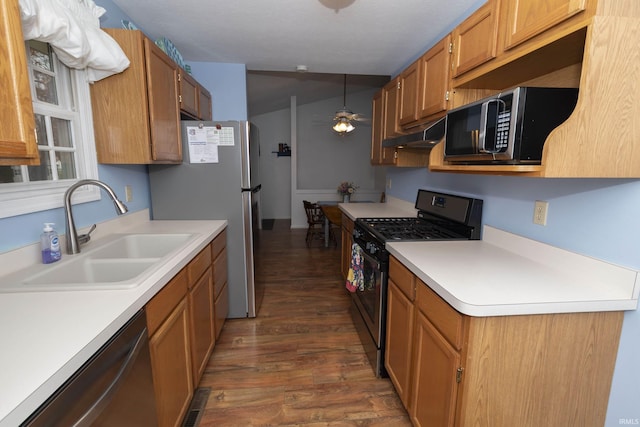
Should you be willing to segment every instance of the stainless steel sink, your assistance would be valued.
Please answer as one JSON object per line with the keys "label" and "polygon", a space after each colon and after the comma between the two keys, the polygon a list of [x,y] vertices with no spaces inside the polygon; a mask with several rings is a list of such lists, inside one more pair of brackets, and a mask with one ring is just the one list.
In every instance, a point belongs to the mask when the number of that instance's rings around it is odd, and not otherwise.
{"label": "stainless steel sink", "polygon": [[97,246],[76,255],[64,256],[62,260],[54,264],[44,265],[36,265],[0,279],[0,292],[27,292],[112,289],[126,289],[138,286],[146,275],[162,264],[163,258],[185,245],[192,238],[191,234],[173,234],[126,234],[110,236]]}

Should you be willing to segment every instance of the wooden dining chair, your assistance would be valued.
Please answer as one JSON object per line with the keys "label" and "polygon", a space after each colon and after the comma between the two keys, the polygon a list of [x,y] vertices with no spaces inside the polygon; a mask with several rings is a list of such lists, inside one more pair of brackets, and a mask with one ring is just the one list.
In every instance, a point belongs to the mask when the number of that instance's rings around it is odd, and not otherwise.
{"label": "wooden dining chair", "polygon": [[314,238],[318,238],[322,241],[324,241],[324,215],[320,207],[317,203],[312,203],[306,200],[303,200],[304,207],[307,218],[308,227],[306,235],[306,243],[309,248]]}

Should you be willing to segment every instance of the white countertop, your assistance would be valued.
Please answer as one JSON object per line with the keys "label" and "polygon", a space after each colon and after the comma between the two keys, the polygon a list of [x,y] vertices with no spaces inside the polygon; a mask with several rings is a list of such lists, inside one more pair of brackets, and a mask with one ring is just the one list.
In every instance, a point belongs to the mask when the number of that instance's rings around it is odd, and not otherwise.
{"label": "white countertop", "polygon": [[412,203],[411,203],[390,197],[387,203],[339,203],[339,207],[350,219],[354,220],[358,218],[381,218],[404,217],[417,217],[417,211]]}
{"label": "white countertop", "polygon": [[484,226],[482,241],[407,242],[393,242],[386,245],[387,250],[454,308],[460,312],[472,316],[492,316],[579,312],[637,310],[640,279],[637,271],[622,267],[564,250],[490,227]]}
{"label": "white countertop", "polygon": [[[36,409],[68,378],[139,310],[177,273],[201,250],[228,225],[226,220],[201,221],[146,221],[116,230],[120,233],[188,233],[194,236],[183,245],[164,258],[162,265],[133,289],[115,290],[8,293],[0,293],[0,427],[14,427],[23,421]],[[0,255],[0,265],[11,259],[10,253]],[[100,245],[99,239],[88,244]]]}

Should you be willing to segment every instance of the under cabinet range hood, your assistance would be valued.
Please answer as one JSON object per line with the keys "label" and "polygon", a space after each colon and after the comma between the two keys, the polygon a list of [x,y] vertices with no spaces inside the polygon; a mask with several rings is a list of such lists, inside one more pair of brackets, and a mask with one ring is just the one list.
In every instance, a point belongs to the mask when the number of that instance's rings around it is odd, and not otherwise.
{"label": "under cabinet range hood", "polygon": [[431,149],[438,143],[441,141],[445,134],[445,126],[446,116],[436,121],[431,123],[421,131],[396,137],[383,140],[382,147],[413,148],[418,148]]}

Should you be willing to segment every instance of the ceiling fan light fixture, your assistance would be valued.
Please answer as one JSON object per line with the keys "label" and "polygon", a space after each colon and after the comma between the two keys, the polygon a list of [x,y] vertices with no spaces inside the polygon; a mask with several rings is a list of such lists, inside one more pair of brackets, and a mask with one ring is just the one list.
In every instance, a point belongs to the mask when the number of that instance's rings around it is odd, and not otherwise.
{"label": "ceiling fan light fixture", "polygon": [[342,135],[351,132],[356,129],[355,128],[352,124],[347,118],[343,117],[339,118],[336,123],[333,127],[333,130],[339,134]]}
{"label": "ceiling fan light fixture", "polygon": [[343,98],[344,104],[343,108],[337,111],[334,120],[336,122],[332,128],[336,132],[341,136],[353,131],[355,128],[351,122],[350,118],[353,116],[353,113],[347,109],[346,104],[346,73],[344,76],[344,83]]}

